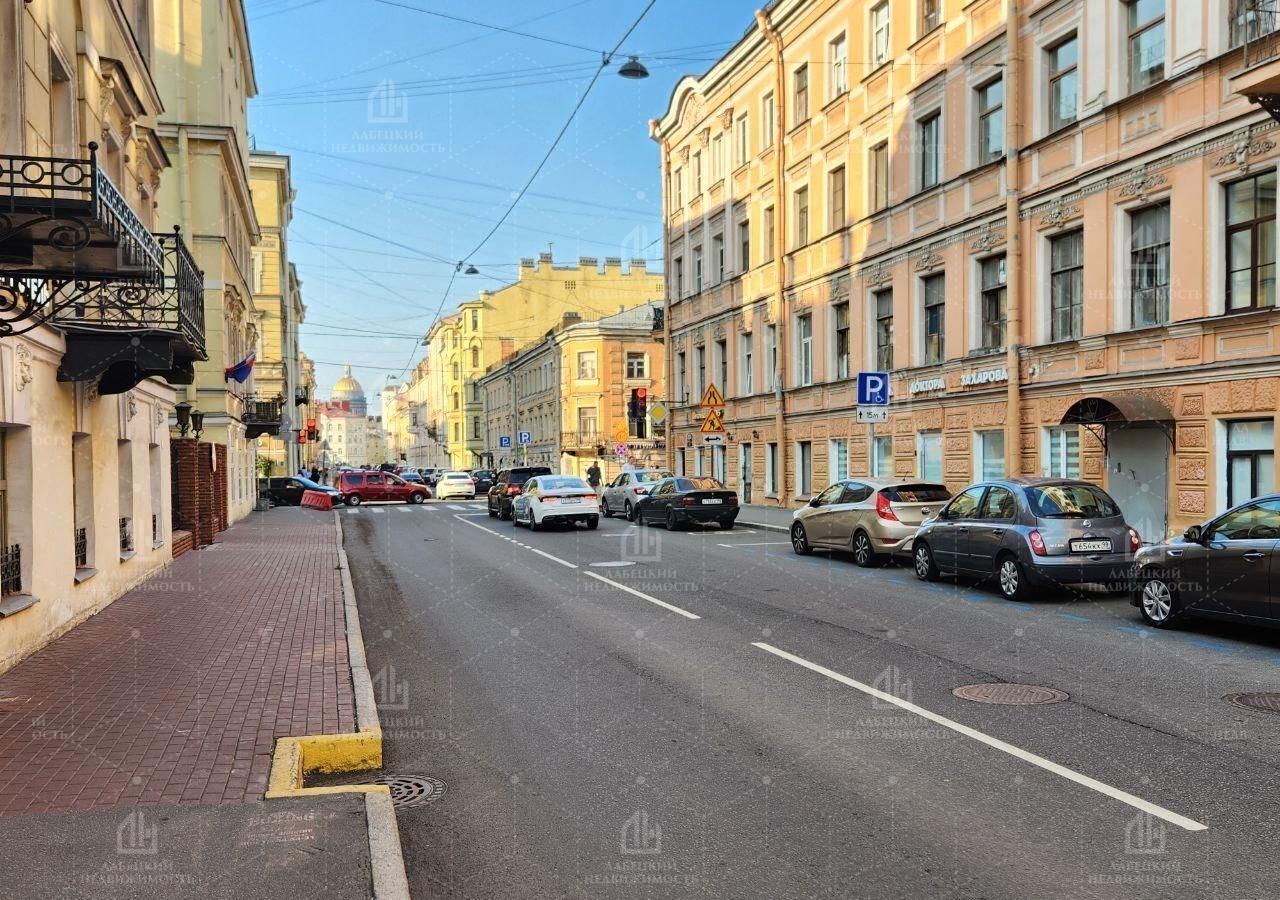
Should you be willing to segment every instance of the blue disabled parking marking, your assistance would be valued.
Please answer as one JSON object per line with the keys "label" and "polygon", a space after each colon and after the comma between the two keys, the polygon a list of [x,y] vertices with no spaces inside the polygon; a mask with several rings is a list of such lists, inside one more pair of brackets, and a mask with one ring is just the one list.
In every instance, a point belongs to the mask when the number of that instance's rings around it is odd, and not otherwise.
{"label": "blue disabled parking marking", "polygon": [[1088,617],[1076,614],[1060,611],[1055,614],[1059,617],[1079,622],[1088,622],[1090,621]]}
{"label": "blue disabled parking marking", "polygon": [[1130,624],[1116,624],[1114,627],[1119,630],[1129,633],[1138,634],[1144,636],[1150,632],[1146,629],[1136,625]]}
{"label": "blue disabled parking marking", "polygon": [[1239,649],[1222,643],[1200,638],[1192,638],[1185,641],[1187,643],[1210,650],[1214,652],[1225,653],[1235,653]]}

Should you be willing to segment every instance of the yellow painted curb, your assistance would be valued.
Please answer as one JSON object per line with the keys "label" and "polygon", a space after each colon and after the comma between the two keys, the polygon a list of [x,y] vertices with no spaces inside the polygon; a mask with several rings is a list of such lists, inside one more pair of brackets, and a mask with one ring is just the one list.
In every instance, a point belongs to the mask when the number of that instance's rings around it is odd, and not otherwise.
{"label": "yellow painted curb", "polygon": [[267,799],[347,792],[385,792],[387,788],[377,785],[358,785],[310,788],[304,787],[307,776],[313,774],[333,774],[381,769],[382,763],[382,743],[381,728],[367,731],[325,735],[283,737],[277,740],[266,795]]}

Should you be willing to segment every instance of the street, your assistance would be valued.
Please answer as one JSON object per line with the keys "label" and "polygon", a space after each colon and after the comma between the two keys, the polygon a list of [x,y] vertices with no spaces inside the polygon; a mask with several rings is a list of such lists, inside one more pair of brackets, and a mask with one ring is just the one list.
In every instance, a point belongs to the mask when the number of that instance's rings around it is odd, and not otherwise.
{"label": "street", "polygon": [[[385,773],[439,777],[447,789],[435,802],[397,810],[410,884],[414,897],[689,896],[732,897],[1267,897],[1278,877],[1274,750],[1280,719],[1224,703],[1223,696],[1273,685],[1280,654],[1275,633],[1204,623],[1159,633],[1143,628],[1127,597],[1054,595],[1010,604],[983,586],[919,583],[907,568],[858,569],[845,556],[794,556],[783,534],[751,528],[670,533],[609,518],[590,530],[535,532],[487,517],[482,504],[432,503],[420,508],[370,506],[341,513],[385,735]],[[954,687],[1002,681],[1056,688],[1070,699],[1033,705],[975,703],[953,696]]]}

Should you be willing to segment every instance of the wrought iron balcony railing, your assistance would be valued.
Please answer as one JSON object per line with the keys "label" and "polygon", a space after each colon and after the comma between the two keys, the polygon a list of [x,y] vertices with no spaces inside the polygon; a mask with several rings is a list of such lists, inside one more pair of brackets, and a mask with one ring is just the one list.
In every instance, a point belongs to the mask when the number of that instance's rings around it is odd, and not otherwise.
{"label": "wrought iron balcony railing", "polygon": [[283,421],[284,411],[284,397],[279,395],[268,398],[252,395],[244,398],[241,420],[246,429],[246,438],[251,440],[263,435],[279,436]]}
{"label": "wrought iron balcony railing", "polygon": [[1230,47],[1244,47],[1244,68],[1249,68],[1280,56],[1280,35],[1277,28],[1280,23],[1280,0],[1232,0],[1229,15]]}
{"label": "wrought iron balcony railing", "polygon": [[597,429],[590,429],[571,432],[565,432],[561,434],[561,449],[566,451],[587,449],[593,452],[599,447],[604,445],[609,439],[605,434]]}

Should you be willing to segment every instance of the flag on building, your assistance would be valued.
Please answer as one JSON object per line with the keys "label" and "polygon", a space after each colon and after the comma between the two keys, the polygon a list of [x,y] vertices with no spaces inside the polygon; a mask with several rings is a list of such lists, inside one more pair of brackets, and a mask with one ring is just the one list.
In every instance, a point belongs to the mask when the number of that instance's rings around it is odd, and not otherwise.
{"label": "flag on building", "polygon": [[233,379],[238,383],[243,384],[248,378],[252,371],[256,358],[255,352],[251,352],[240,362],[224,370],[224,381]]}

